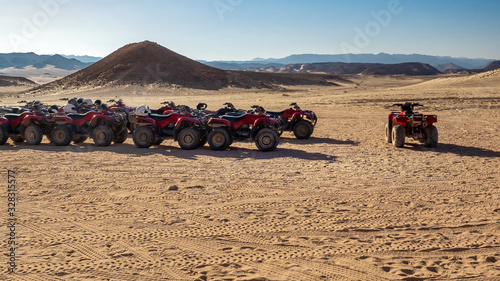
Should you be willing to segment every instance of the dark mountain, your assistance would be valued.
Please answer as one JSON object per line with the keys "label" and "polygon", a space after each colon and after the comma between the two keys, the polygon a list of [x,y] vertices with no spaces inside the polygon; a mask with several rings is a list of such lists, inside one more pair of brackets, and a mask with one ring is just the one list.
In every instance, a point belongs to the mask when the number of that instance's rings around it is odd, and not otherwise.
{"label": "dark mountain", "polygon": [[483,67],[483,71],[488,71],[498,69],[500,68],[500,61],[494,61],[492,62],[484,68]]}
{"label": "dark mountain", "polygon": [[384,75],[435,75],[441,72],[428,64],[418,63],[384,64],[360,63],[312,63],[310,64],[293,64],[280,68],[273,67],[259,68],[250,68],[249,70],[261,72],[295,73],[314,73],[337,74],[337,75],[344,74]]}
{"label": "dark mountain", "polygon": [[416,62],[425,63],[435,67],[450,63],[470,69],[481,68],[494,60],[480,58],[476,59],[466,58],[457,58],[446,56],[435,56],[416,54],[394,54],[380,53],[378,54],[341,54],[331,55],[309,54],[299,54],[288,56],[284,58],[273,58],[265,59],[259,58],[249,61],[217,61],[205,62],[209,65],[214,66],[223,66],[224,64],[233,65],[232,69],[246,69],[252,67],[281,67],[284,65],[297,64],[333,62],[354,63],[371,63],[394,64],[410,62]]}
{"label": "dark mountain", "polygon": [[17,86],[34,87],[38,85],[38,84],[26,78],[20,77],[13,77],[0,75],[0,87]]}
{"label": "dark mountain", "polygon": [[31,65],[37,68],[43,68],[48,65],[52,65],[56,68],[68,70],[77,70],[82,69],[90,65],[92,63],[84,63],[75,59],[68,59],[63,57],[59,55],[39,55],[32,53],[18,53],[0,54],[0,69],[12,67],[17,68],[23,68]]}

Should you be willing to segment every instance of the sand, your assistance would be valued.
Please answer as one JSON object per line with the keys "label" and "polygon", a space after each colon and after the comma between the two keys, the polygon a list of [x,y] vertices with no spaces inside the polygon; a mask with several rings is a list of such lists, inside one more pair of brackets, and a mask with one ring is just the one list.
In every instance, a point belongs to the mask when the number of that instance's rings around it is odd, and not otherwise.
{"label": "sand", "polygon": [[[500,278],[500,110],[500,84],[498,79],[483,86],[481,78],[462,84],[430,82],[421,87],[413,85],[433,77],[351,77],[356,83],[338,87],[298,86],[287,92],[229,89],[213,91],[143,88],[98,89],[82,93],[56,93],[39,99],[47,103],[55,102],[61,97],[121,97],[130,106],[145,103],[155,107],[165,100],[195,106],[197,102],[205,102],[214,110],[228,100],[241,109],[258,103],[270,110],[285,109],[290,102],[296,102],[304,109],[314,110],[320,119],[310,140],[296,140],[291,133],[284,133],[276,152],[260,153],[252,142],[235,142],[228,151],[213,151],[207,146],[191,151],[181,150],[173,140],[147,149],[135,148],[131,137],[123,144],[100,148],[88,140],[83,144],[56,148],[45,139],[40,146],[14,145],[11,141],[0,147],[2,179],[7,180],[7,169],[16,169],[18,183],[17,270],[14,276],[7,274],[6,255],[1,260],[0,280],[430,280],[492,280]],[[405,100],[425,103],[420,112],[438,115],[439,147],[432,149],[410,141],[401,149],[384,142],[384,125],[392,103]],[[7,193],[1,193],[2,225],[6,225]],[[2,103],[14,103],[18,98],[2,96]],[[5,239],[7,230],[4,226],[0,232]],[[3,242],[3,254],[8,252]],[[32,96],[20,96],[29,100]]]}

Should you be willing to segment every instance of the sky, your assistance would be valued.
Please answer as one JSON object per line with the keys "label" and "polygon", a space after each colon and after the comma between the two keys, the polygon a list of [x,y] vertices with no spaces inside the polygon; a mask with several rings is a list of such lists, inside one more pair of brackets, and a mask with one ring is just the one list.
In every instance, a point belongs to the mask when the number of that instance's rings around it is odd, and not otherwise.
{"label": "sky", "polygon": [[500,59],[500,38],[498,30],[500,26],[500,0],[320,0],[157,0],[0,0],[0,53],[23,52],[33,52],[40,54],[88,55],[103,57],[127,44],[147,40],[152,41],[190,58],[200,60],[250,60],[256,58],[281,58],[293,54],[327,54],[360,53],[421,54],[459,57]]}

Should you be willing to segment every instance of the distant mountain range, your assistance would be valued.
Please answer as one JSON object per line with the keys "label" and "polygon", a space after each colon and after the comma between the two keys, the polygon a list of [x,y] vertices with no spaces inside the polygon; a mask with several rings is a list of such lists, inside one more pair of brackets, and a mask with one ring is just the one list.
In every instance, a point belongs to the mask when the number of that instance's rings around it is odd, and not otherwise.
{"label": "distant mountain range", "polygon": [[32,53],[18,53],[0,54],[0,69],[13,67],[19,69],[31,66],[38,69],[51,65],[58,69],[71,70],[79,70],[85,68],[93,63],[85,63],[80,61],[76,59],[69,59],[64,57],[60,55],[39,55]]}
{"label": "distant mountain range", "polygon": [[250,61],[199,61],[211,66],[223,69],[240,69],[244,70],[249,68],[266,67],[283,67],[287,65],[294,64],[322,63],[331,62],[354,63],[371,63],[394,64],[413,62],[425,63],[437,68],[441,65],[445,65],[451,63],[458,66],[469,69],[479,69],[484,67],[495,60],[480,58],[457,58],[446,56],[435,56],[416,54],[404,55],[406,54],[392,54],[381,53],[377,54],[341,54],[331,55],[309,54],[299,54],[288,56],[284,58],[270,58],[266,59],[260,58],[256,58]]}
{"label": "distant mountain range", "polygon": [[[446,56],[435,56],[415,54],[408,55],[379,53],[380,54],[339,54],[335,55],[303,54],[292,55],[284,58],[258,58],[248,61],[196,61],[220,70],[238,70],[273,73],[291,73],[356,74],[387,75],[433,75],[441,73],[452,74],[470,74],[500,68],[500,62],[489,59],[479,58],[457,58]],[[39,55],[32,53],[18,53],[0,54],[0,75],[26,77],[40,84],[44,84],[67,76],[103,60],[101,57],[65,55]],[[168,58],[159,57],[155,59],[168,64]],[[139,56],[138,52],[135,56]]]}
{"label": "distant mountain range", "polygon": [[85,56],[67,55],[60,55],[62,56],[69,59],[75,59],[85,63],[94,63],[102,59],[102,57],[89,56],[83,55]]}

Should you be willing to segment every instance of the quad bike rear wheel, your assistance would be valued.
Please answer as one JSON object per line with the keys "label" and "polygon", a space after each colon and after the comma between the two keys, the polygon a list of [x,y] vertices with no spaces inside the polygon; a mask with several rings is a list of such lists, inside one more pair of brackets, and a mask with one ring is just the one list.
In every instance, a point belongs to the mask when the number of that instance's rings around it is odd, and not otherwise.
{"label": "quad bike rear wheel", "polygon": [[216,128],[212,130],[211,130],[209,134],[208,135],[208,142],[211,149],[216,150],[225,150],[230,146],[231,142],[231,138],[229,133],[226,129],[222,128]]}
{"label": "quad bike rear wheel", "polygon": [[255,139],[256,146],[257,146],[260,151],[264,151],[265,152],[270,151],[274,151],[276,148],[279,142],[279,137],[277,133],[273,130],[268,128],[264,128],[257,132]]}
{"label": "quad bike rear wheel", "polygon": [[148,148],[154,144],[155,142],[155,135],[153,129],[148,126],[142,126],[135,129],[133,135],[133,140],[136,146],[140,148]]}
{"label": "quad bike rear wheel", "polygon": [[425,128],[425,137],[426,135],[425,143],[424,145],[428,147],[434,148],[437,147],[438,141],[438,131],[436,127],[432,125],[430,125]]}
{"label": "quad bike rear wheel", "polygon": [[92,132],[92,138],[94,142],[97,146],[109,146],[113,140],[114,136],[112,129],[107,125],[100,125],[93,129]]}
{"label": "quad bike rear wheel", "polygon": [[32,124],[27,127],[26,128],[24,132],[24,138],[27,144],[30,145],[36,145],[40,144],[43,138],[43,132],[39,125],[33,124]]}
{"label": "quad bike rear wheel", "polygon": [[74,144],[77,144],[82,143],[88,139],[88,137],[86,136],[75,136],[71,138],[73,139],[72,140]]}
{"label": "quad bike rear wheel", "polygon": [[403,126],[399,125],[395,125],[392,129],[392,133],[391,137],[392,139],[392,144],[396,147],[403,147],[405,143],[405,129]]}
{"label": "quad bike rear wheel", "polygon": [[0,145],[4,145],[6,142],[8,138],[4,125],[0,125]]}
{"label": "quad bike rear wheel", "polygon": [[114,136],[113,141],[115,144],[119,144],[125,142],[127,140],[128,136],[128,130],[127,128],[123,128],[119,133]]}
{"label": "quad bike rear wheel", "polygon": [[189,127],[185,127],[187,128],[184,128],[179,132],[178,139],[179,146],[183,149],[188,150],[194,149],[199,146],[200,139],[200,135],[199,131],[194,128]]}
{"label": "quad bike rear wheel", "polygon": [[57,146],[66,146],[70,144],[72,140],[71,133],[71,132],[68,126],[64,125],[58,125],[52,130],[51,135],[51,139],[53,143]]}
{"label": "quad bike rear wheel", "polygon": [[293,132],[296,138],[299,139],[307,139],[310,137],[313,132],[314,128],[310,122],[306,121],[299,121],[299,122],[295,124],[293,128]]}
{"label": "quad bike rear wheel", "polygon": [[392,143],[392,130],[391,126],[392,128],[392,123],[391,121],[387,121],[386,125],[385,126],[385,138],[386,142],[391,143]]}
{"label": "quad bike rear wheel", "polygon": [[21,136],[10,136],[10,139],[15,143],[20,143],[24,141],[23,137]]}

